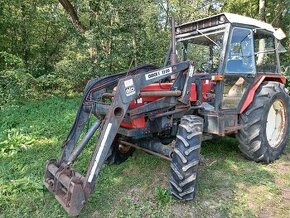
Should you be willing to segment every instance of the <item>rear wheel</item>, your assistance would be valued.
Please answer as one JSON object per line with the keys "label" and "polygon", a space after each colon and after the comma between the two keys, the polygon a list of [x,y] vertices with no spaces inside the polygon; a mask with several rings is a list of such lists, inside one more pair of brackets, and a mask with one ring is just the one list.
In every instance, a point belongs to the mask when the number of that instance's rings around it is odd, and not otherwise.
{"label": "rear wheel", "polygon": [[237,138],[240,144],[239,147],[242,152],[246,155],[246,157],[257,162],[269,163],[279,158],[287,144],[289,133],[289,97],[285,90],[285,88],[283,84],[276,82],[264,82],[256,93],[253,101],[244,113],[240,117],[240,122],[243,127],[237,134]]}
{"label": "rear wheel", "polygon": [[200,117],[192,115],[187,115],[182,117],[181,122],[179,125],[178,130],[176,137],[176,142],[172,159],[171,166],[171,174],[169,179],[170,187],[171,194],[179,199],[184,200],[191,200],[195,197],[196,187],[196,181],[198,166],[200,159],[200,151],[202,135],[203,127],[203,119]]}

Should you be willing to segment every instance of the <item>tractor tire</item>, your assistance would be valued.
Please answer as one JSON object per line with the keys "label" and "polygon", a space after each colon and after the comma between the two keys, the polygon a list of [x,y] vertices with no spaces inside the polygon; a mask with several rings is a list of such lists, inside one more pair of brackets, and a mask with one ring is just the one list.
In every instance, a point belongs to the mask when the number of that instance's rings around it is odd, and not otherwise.
{"label": "tractor tire", "polygon": [[195,196],[196,190],[196,182],[198,167],[200,159],[200,150],[202,137],[203,127],[203,118],[193,115],[187,115],[183,116],[179,125],[176,137],[176,142],[173,154],[171,165],[171,174],[169,180],[170,191],[172,195],[181,200],[193,200]]}
{"label": "tractor tire", "polygon": [[255,93],[254,100],[240,117],[240,123],[242,127],[237,134],[237,138],[239,142],[239,147],[241,151],[247,158],[256,162],[269,163],[274,161],[280,157],[287,144],[289,135],[289,97],[283,84],[270,81],[272,82],[264,82]]}
{"label": "tractor tire", "polygon": [[132,156],[135,150],[135,149],[131,147],[121,150],[123,149],[120,149],[118,141],[118,137],[116,137],[110,149],[105,162],[108,165],[116,165],[120,164],[124,162],[131,156]]}

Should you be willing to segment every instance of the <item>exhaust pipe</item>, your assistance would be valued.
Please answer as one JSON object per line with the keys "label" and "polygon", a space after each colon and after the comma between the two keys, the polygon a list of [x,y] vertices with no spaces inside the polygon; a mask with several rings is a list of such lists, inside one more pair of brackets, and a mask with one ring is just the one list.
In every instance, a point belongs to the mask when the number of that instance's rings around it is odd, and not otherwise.
{"label": "exhaust pipe", "polygon": [[176,40],[175,25],[175,20],[176,19],[172,18],[171,23],[171,39],[172,49],[170,57],[170,64],[173,65],[177,64],[178,60],[177,62],[176,46]]}

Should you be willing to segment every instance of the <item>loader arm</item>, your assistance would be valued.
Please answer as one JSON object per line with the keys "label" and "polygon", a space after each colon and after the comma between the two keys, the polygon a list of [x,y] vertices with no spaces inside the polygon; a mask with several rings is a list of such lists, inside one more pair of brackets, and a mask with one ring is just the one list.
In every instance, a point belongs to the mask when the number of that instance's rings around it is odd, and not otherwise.
{"label": "loader arm", "polygon": [[63,151],[61,159],[60,157],[60,162],[67,162],[68,158],[77,142],[84,127],[87,123],[89,119],[91,113],[93,109],[93,105],[94,99],[98,98],[103,92],[102,90],[108,86],[117,85],[119,79],[124,77],[127,75],[134,75],[139,73],[143,71],[148,71],[157,69],[157,67],[153,65],[145,65],[134,68],[127,72],[124,72],[109,76],[104,77],[100,79],[93,79],[88,82],[84,90],[84,91],[80,106],[77,113],[74,123],[66,139],[63,143]]}
{"label": "loader arm", "polygon": [[[86,87],[81,105],[77,114],[77,116],[69,135],[63,145],[62,157],[58,160],[50,160],[47,165],[45,174],[44,183],[48,189],[70,215],[74,216],[78,215],[85,204],[89,195],[94,189],[98,174],[104,162],[122,121],[128,110],[129,104],[131,101],[139,98],[141,88],[175,74],[179,73],[180,77],[185,75],[182,73],[187,70],[190,66],[189,62],[184,62],[155,70],[150,70],[146,72],[132,72],[130,76],[126,73],[117,74],[113,76],[91,81]],[[101,130],[92,157],[88,166],[86,176],[82,176],[72,168],[72,165],[96,131],[101,125]],[[103,90],[109,85],[118,85],[112,95],[112,101],[105,116],[98,113],[98,109],[104,105],[96,103],[97,98],[101,96],[104,92]],[[80,141],[76,146],[84,126],[87,122],[91,113],[95,114],[98,119],[90,128],[84,137]]]}

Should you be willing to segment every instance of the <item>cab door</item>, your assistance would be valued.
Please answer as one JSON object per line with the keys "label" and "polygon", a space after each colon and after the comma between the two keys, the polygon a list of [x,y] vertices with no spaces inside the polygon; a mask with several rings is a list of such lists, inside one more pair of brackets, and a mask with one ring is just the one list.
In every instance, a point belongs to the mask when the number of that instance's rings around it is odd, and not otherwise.
{"label": "cab door", "polygon": [[256,72],[255,61],[254,47],[253,38],[253,33],[252,29],[245,28],[239,27],[233,27],[229,39],[229,43],[227,46],[227,50],[225,58],[224,67],[224,83],[222,103],[222,109],[237,109],[248,86],[251,82],[255,76]]}

